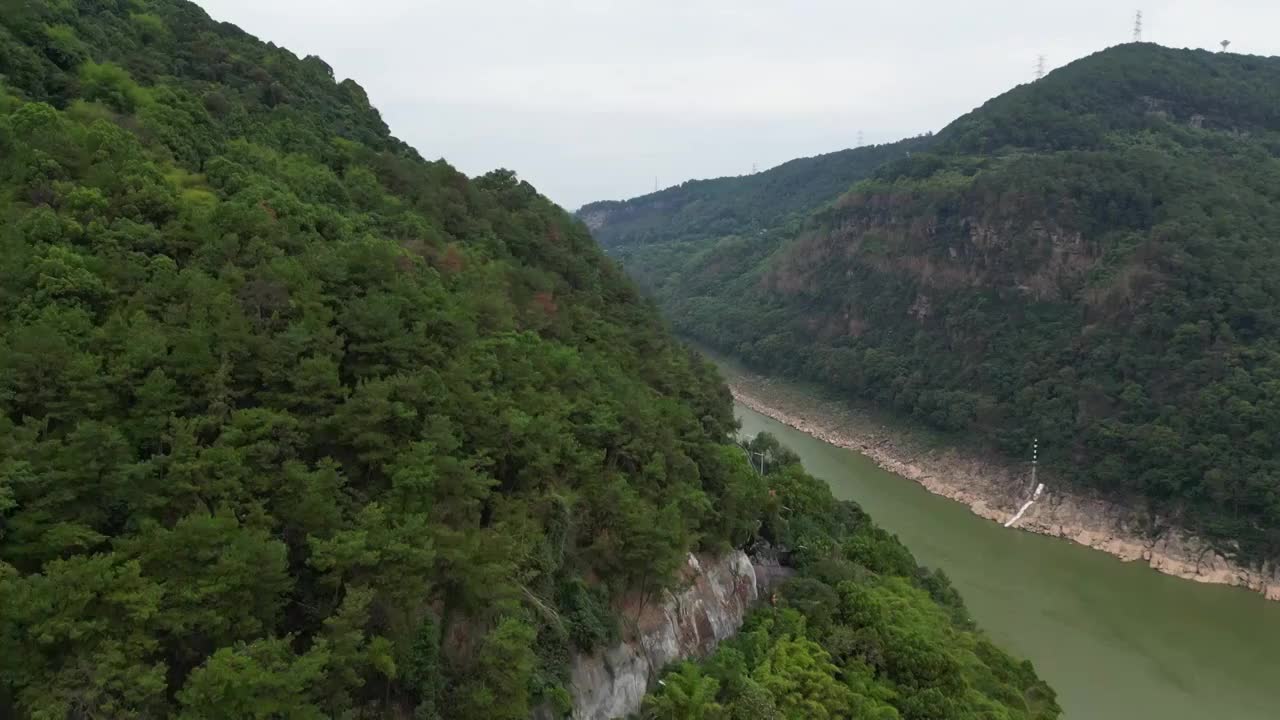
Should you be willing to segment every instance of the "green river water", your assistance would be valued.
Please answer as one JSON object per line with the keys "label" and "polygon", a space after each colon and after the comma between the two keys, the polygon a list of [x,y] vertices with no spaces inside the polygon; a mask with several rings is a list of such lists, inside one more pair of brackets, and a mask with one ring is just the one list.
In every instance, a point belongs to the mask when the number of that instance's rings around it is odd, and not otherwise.
{"label": "green river water", "polygon": [[1068,720],[1280,720],[1280,605],[1243,589],[1200,584],[1163,575],[1137,563],[1124,563],[1109,555],[1057,539],[1004,528],[970,513],[963,505],[931,494],[910,480],[882,470],[862,454],[830,445],[737,404],[735,410],[745,433],[770,432],[799,454],[808,472],[827,481],[838,498],[858,501],[883,528],[897,534],[924,565],[943,568],[963,595],[974,618],[1001,646],[1033,661],[1040,675],[1055,687]]}

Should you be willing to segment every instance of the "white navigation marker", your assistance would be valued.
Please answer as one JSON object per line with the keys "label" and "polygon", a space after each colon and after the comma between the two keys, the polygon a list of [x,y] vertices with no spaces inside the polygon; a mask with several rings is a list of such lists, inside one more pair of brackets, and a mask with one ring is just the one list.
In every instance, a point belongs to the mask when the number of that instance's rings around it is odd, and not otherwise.
{"label": "white navigation marker", "polygon": [[1022,505],[1015,515],[1004,524],[1006,528],[1011,527],[1021,519],[1023,515],[1040,496],[1044,489],[1044,484],[1036,482],[1037,478],[1038,456],[1038,438],[1033,438],[1032,482],[1035,488],[1031,498]]}
{"label": "white navigation marker", "polygon": [[1031,499],[1024,503],[1015,515],[1003,525],[1006,527],[1011,527],[1020,519],[1028,508],[1038,499],[1044,488],[1044,484],[1038,484]]}

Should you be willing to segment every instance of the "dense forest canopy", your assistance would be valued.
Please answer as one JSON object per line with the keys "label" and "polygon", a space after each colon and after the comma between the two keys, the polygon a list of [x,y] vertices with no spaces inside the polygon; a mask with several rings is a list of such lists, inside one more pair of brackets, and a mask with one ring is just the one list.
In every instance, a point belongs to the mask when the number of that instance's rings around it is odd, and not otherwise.
{"label": "dense forest canopy", "polygon": [[616,641],[622,629],[613,604],[622,594],[658,592],[693,549],[715,550],[752,542],[770,510],[769,480],[755,474],[734,442],[730,397],[712,367],[679,345],[581,224],[504,170],[470,180],[442,161],[428,162],[393,137],[355,81],[337,81],[325,62],[266,44],[180,0],[0,0],[0,474],[0,716],[17,718],[162,717],[525,718],[536,707],[567,709],[569,656]]}
{"label": "dense forest canopy", "polygon": [[525,717],[532,702],[563,701],[563,658],[617,632],[607,601],[613,593],[660,587],[691,548],[744,542],[765,493],[727,438],[733,424],[726,392],[711,368],[677,345],[580,224],[505,171],[469,180],[442,162],[427,163],[391,135],[354,81],[336,82],[326,64],[257,41],[186,2],[6,3],[0,18],[0,248],[0,608],[0,715],[13,716],[319,717],[399,706],[462,718]]}
{"label": "dense forest canopy", "polygon": [[601,245],[624,264],[629,275],[661,299],[669,282],[682,285],[671,292],[687,295],[704,295],[699,276],[672,271],[710,246],[717,247],[716,257],[703,263],[703,279],[713,280],[716,275],[739,275],[778,246],[779,240],[796,233],[813,209],[828,203],[856,182],[868,178],[881,164],[930,147],[932,135],[887,144],[851,149],[791,161],[759,173],[746,176],[691,181],[627,201],[599,201],[584,206],[575,213],[586,222]]}
{"label": "dense forest canopy", "polygon": [[680,216],[666,218],[675,231],[661,243],[628,243],[612,250],[659,301],[677,330],[770,372],[809,379],[1023,458],[1034,436],[1055,476],[1132,504],[1154,534],[1173,526],[1200,533],[1229,555],[1248,562],[1275,561],[1280,555],[1280,227],[1280,59],[1130,44],[1101,51],[999,97],[941,130],[926,149],[882,164],[845,194],[816,202],[804,223],[782,214],[763,232],[751,224],[692,242],[680,239]]}

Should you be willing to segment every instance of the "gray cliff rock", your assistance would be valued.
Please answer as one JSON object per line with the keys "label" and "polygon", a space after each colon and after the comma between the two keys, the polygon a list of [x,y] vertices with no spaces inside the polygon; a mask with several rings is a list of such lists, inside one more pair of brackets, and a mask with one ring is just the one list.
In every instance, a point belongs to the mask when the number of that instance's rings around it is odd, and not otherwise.
{"label": "gray cliff rock", "polygon": [[718,643],[736,633],[753,603],[768,590],[768,585],[785,577],[789,571],[773,563],[758,568],[744,552],[736,551],[718,558],[690,555],[683,575],[684,584],[673,592],[666,592],[647,606],[626,611],[629,623],[634,620],[632,636],[614,647],[575,657],[571,664],[571,681],[574,704],[572,716],[575,720],[608,720],[625,717],[639,710],[645,694],[664,666],[673,662],[710,653]]}

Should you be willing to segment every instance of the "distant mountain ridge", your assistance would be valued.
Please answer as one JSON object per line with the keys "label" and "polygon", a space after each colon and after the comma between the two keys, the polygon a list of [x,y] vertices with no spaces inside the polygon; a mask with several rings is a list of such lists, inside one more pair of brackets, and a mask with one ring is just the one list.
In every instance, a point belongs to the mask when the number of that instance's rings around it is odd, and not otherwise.
{"label": "distant mountain ridge", "polygon": [[[1002,95],[948,125],[921,151],[889,159],[843,193],[813,200],[807,214],[797,208],[711,236],[687,232],[680,216],[647,218],[644,234],[606,222],[594,232],[655,297],[677,330],[768,372],[807,379],[905,413],[935,427],[973,435],[1016,458],[1038,437],[1048,468],[1077,486],[1127,500],[1153,533],[1175,525],[1199,534],[1246,564],[1280,557],[1280,226],[1280,59],[1130,44],[1103,50]],[[720,202],[727,207],[753,191],[741,185]]]}
{"label": "distant mountain ridge", "polygon": [[790,161],[758,173],[742,176],[690,181],[629,200],[592,202],[575,212],[594,232],[597,240],[606,247],[637,243],[661,242],[679,239],[707,239],[739,230],[745,226],[760,228],[777,224],[778,220],[799,212],[805,212],[845,191],[855,182],[868,176],[871,170],[888,160],[930,146],[930,137],[920,137],[887,144],[848,149]]}

